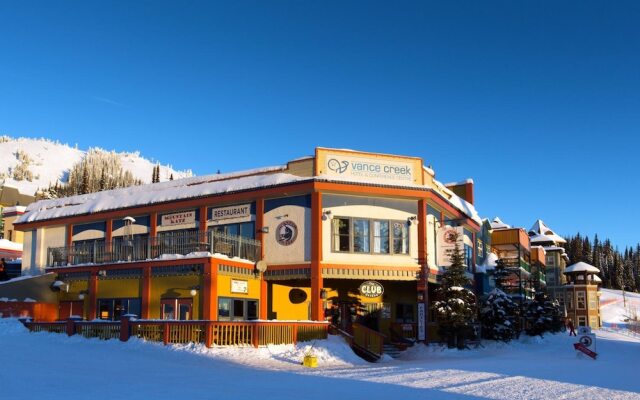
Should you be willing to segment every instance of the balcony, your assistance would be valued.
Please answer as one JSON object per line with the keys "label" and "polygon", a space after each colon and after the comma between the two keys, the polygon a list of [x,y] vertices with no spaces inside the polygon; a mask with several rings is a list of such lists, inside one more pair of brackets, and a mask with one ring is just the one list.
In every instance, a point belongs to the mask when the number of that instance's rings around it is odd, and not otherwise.
{"label": "balcony", "polygon": [[231,257],[237,257],[252,261],[259,261],[261,253],[261,243],[256,240],[212,231],[207,233],[199,232],[173,232],[154,237],[115,238],[110,242],[105,242],[101,240],[73,244],[69,246],[48,248],[47,267],[51,268],[84,264],[102,264],[150,260],[159,258],[164,255],[180,255],[184,256],[201,252],[206,252],[222,254]]}
{"label": "balcony", "polygon": [[529,263],[520,258],[521,259],[502,259],[506,268],[509,269],[516,269],[514,270],[521,269],[527,273],[531,273],[531,268]]}

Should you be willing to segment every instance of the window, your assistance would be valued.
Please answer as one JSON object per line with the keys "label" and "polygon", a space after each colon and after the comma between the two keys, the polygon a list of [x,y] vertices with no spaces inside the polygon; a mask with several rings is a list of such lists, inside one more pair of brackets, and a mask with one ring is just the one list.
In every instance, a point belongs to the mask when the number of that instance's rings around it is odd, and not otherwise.
{"label": "window", "polygon": [[566,291],[566,303],[567,309],[573,309],[573,293],[572,291],[568,291],[567,293]]}
{"label": "window", "polygon": [[555,259],[554,255],[546,255],[546,266],[554,266],[555,264]]}
{"label": "window", "polygon": [[[373,230],[374,244],[373,253],[381,253],[388,254],[390,250],[389,247],[389,221],[379,221],[375,220],[377,221],[372,221],[373,225]],[[394,246],[395,244],[395,234],[394,236]],[[395,229],[395,223],[394,226]]]}
{"label": "window", "polygon": [[218,300],[218,319],[223,321],[236,320],[253,320],[258,319],[258,301],[249,299],[226,298],[220,297]]}
{"label": "window", "polygon": [[478,257],[483,257],[484,255],[484,244],[483,242],[479,237],[476,242],[477,251]]}
{"label": "window", "polygon": [[369,221],[367,220],[356,219],[352,221],[353,225],[353,251],[359,253],[370,253],[369,242],[370,237],[369,226]]}
{"label": "window", "polygon": [[587,317],[585,316],[578,316],[578,326],[587,326]]}
{"label": "window", "polygon": [[393,252],[396,254],[408,254],[409,250],[408,235],[408,230],[407,226],[403,223],[395,221],[397,222],[393,222]]}
{"label": "window", "polygon": [[465,245],[464,246],[465,262],[467,271],[471,272],[472,271],[473,259],[473,249],[471,246]]}
{"label": "window", "polygon": [[398,323],[411,323],[415,322],[414,319],[414,308],[413,304],[408,304],[396,303],[396,312],[395,321]]}
{"label": "window", "polygon": [[589,326],[593,329],[598,329],[598,318],[593,316],[590,316],[589,319]]}
{"label": "window", "polygon": [[141,310],[140,306],[141,302],[140,298],[117,298],[113,299],[98,299],[98,319],[117,321],[124,315],[129,314],[140,315]]}
{"label": "window", "polygon": [[337,218],[333,220],[333,234],[334,238],[333,242],[334,244],[333,248],[334,252],[346,252],[350,251],[350,237],[349,230],[350,220],[346,218]]}
{"label": "window", "polygon": [[578,291],[577,293],[576,291],[577,298],[576,302],[577,308],[578,309],[582,310],[586,308],[586,304],[585,293],[584,291]]}
{"label": "window", "polygon": [[563,310],[565,306],[564,292],[560,292],[556,294],[556,299],[557,299],[559,304],[560,310]]}
{"label": "window", "polygon": [[347,252],[377,254],[409,254],[409,231],[406,222],[398,221],[361,219],[340,217],[332,219],[332,248],[334,252]]}

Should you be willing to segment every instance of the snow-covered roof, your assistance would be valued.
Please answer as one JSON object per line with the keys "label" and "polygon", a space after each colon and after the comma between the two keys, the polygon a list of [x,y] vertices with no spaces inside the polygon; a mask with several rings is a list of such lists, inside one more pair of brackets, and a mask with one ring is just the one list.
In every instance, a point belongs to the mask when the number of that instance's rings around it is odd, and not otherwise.
{"label": "snow-covered roof", "polygon": [[0,239],[0,250],[23,251],[23,244],[10,241],[6,239]]}
{"label": "snow-covered roof", "polygon": [[593,275],[593,281],[598,283],[602,283],[602,279],[596,275]]}
{"label": "snow-covered roof", "polygon": [[551,230],[542,220],[538,219],[534,224],[529,231],[530,235],[530,239],[532,243],[537,242],[553,242],[558,244],[566,243],[566,240]]}
{"label": "snow-covered roof", "polygon": [[[353,183],[367,183],[367,181],[342,178],[331,176],[302,177],[286,173],[286,166],[282,165],[232,173],[186,178],[152,184],[148,184],[56,199],[38,201],[28,206],[25,214],[17,219],[17,224],[107,211],[207,196],[249,190],[299,182],[322,181]],[[451,204],[479,224],[481,220],[473,205],[467,202],[436,181],[439,189],[443,191]],[[406,184],[397,186],[418,189],[426,189],[423,185]]]}
{"label": "snow-covered roof", "polygon": [[599,273],[600,271],[599,269],[587,263],[583,262],[578,262],[566,268],[564,272],[565,274],[570,273],[580,272]]}
{"label": "snow-covered roof", "polygon": [[474,183],[473,179],[469,178],[468,179],[461,181],[445,183],[444,185],[448,187],[451,186],[457,186],[471,183],[472,184]]}
{"label": "snow-covered roof", "polygon": [[509,229],[512,227],[511,226],[501,221],[499,217],[495,217],[493,221],[491,222],[490,222],[492,230],[493,229]]}

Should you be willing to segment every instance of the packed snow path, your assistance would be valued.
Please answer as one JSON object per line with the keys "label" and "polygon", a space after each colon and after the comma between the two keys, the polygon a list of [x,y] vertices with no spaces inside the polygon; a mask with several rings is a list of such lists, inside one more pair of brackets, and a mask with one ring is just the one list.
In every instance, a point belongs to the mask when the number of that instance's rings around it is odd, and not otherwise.
{"label": "packed snow path", "polygon": [[189,398],[194,399],[305,399],[350,398],[383,399],[555,399],[576,398],[599,399],[640,399],[640,382],[633,367],[640,356],[640,340],[605,332],[598,332],[598,361],[577,356],[571,345],[575,340],[564,335],[550,335],[544,338],[527,338],[512,344],[490,344],[478,350],[462,351],[417,346],[407,352],[402,360],[386,360],[381,363],[369,364],[357,358],[339,338],[316,342],[314,350],[319,359],[320,369],[305,369],[299,364],[308,346],[272,346],[256,350],[252,348],[221,348],[207,349],[198,345],[166,346],[134,340],[125,343],[45,333],[29,334],[16,320],[0,320],[0,359],[3,363],[0,373],[0,398],[13,399],[151,399]]}

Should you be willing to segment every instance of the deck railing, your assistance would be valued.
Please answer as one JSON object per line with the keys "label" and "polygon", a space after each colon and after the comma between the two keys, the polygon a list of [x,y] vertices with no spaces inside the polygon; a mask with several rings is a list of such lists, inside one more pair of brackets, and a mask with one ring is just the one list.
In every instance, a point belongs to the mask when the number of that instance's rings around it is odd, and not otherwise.
{"label": "deck railing", "polygon": [[359,324],[356,323],[352,324],[353,338],[353,345],[380,358],[383,354],[383,348],[385,336],[383,334]]}
{"label": "deck railing", "polygon": [[87,338],[99,338],[105,340],[118,338],[122,341],[126,341],[131,337],[167,344],[182,343],[204,343],[207,347],[218,346],[252,346],[257,347],[272,344],[292,344],[319,339],[327,339],[328,323],[324,322],[289,322],[267,321],[251,321],[241,322],[200,320],[196,321],[140,320],[123,317],[120,322],[104,321],[80,321],[76,319],[70,319],[64,322],[45,323],[41,322],[25,322],[25,326],[32,332],[43,332],[66,333],[70,336],[79,334]]}
{"label": "deck railing", "polygon": [[229,257],[237,257],[253,261],[258,261],[260,257],[261,242],[253,239],[211,231],[203,232],[185,231],[181,232],[167,232],[155,237],[133,236],[129,238],[119,237],[109,242],[102,240],[96,240],[88,242],[75,243],[69,246],[48,248],[48,254],[47,267],[56,267],[83,264],[99,264],[132,261],[139,261],[157,258],[164,254],[174,254],[185,255],[197,252],[207,252],[224,254]]}

